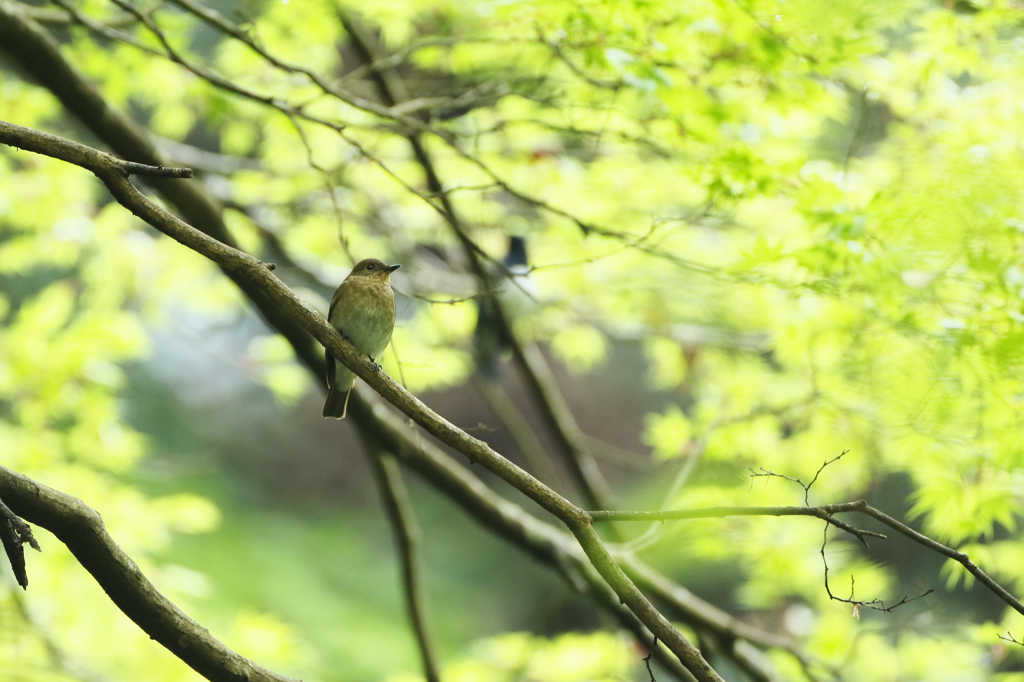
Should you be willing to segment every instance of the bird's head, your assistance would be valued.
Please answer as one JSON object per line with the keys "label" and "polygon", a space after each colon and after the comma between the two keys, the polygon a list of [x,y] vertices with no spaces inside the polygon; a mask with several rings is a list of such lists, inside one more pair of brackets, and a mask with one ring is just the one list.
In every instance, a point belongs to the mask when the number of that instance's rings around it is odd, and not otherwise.
{"label": "bird's head", "polygon": [[389,265],[377,259],[369,258],[358,262],[354,267],[348,277],[367,277],[386,282],[388,282],[391,273],[400,267],[400,265]]}

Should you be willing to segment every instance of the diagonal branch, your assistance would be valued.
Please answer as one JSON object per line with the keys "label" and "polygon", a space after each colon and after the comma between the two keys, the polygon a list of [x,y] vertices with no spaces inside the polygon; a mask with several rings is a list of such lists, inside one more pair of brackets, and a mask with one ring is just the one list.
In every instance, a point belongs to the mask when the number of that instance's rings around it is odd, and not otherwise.
{"label": "diagonal branch", "polygon": [[[483,262],[480,249],[468,236],[459,218],[419,134],[407,135],[415,157],[425,172],[429,193],[439,197],[444,209],[441,213],[461,243],[467,259],[482,288],[482,293],[491,309],[501,335],[512,350],[515,360],[527,379],[527,383],[558,442],[587,504],[592,507],[612,507],[611,491],[587,445],[585,437],[568,407],[543,356],[535,346],[520,344],[513,333],[512,326]],[[378,56],[370,36],[353,16],[339,10],[341,20],[356,49],[367,64],[376,63]],[[407,91],[400,77],[392,69],[373,69],[373,75],[384,102],[393,107],[407,97]]]}
{"label": "diagonal branch", "polygon": [[[60,49],[47,32],[23,14],[21,4],[0,0],[0,49],[5,49],[94,133],[121,156],[154,165],[160,162],[146,133],[131,120],[110,106],[87,79],[61,54]],[[587,586],[578,573],[584,569],[596,601],[611,611],[643,641],[650,641],[650,631],[632,614],[590,566],[572,539],[522,511],[519,507],[501,499],[502,507],[488,508],[486,501],[491,491],[466,470],[466,486],[460,494],[433,481],[466,507],[476,518],[538,558],[559,570],[571,584]],[[693,595],[689,591],[650,570],[632,557],[616,552],[616,557],[628,570],[630,576],[671,608],[677,618],[694,626],[719,632],[728,640],[739,636],[761,646],[782,647],[802,661],[802,654],[785,641],[744,624]],[[316,377],[323,377],[323,354],[316,350],[308,333],[275,306],[263,292],[230,270],[224,271],[242,290],[270,324],[285,336],[295,350],[298,358]],[[158,190],[193,224],[222,242],[233,243],[221,217],[219,204],[198,183],[161,183]],[[449,466],[463,468],[438,450],[440,460],[425,458],[418,460],[422,475],[438,477]],[[360,430],[383,428],[381,420],[370,410],[355,421]],[[684,671],[677,661],[659,648],[659,657],[665,665]],[[403,447],[423,446],[422,438],[405,438]],[[531,520],[526,526],[519,525],[520,515]],[[493,511],[500,508],[505,515]]]}
{"label": "diagonal branch", "polygon": [[[473,519],[560,574],[574,591],[586,594],[618,620],[621,626],[633,634],[638,641],[650,641],[651,631],[630,611],[589,562],[578,544],[564,532],[533,516],[486,485],[466,468],[436,446],[415,434],[406,422],[385,407],[381,399],[358,386],[365,395],[354,396],[349,411],[370,437],[466,510]],[[688,681],[696,678],[663,646],[655,654],[658,661],[678,679]],[[627,568],[631,557],[617,557]],[[687,622],[695,622],[686,615],[680,617]],[[711,620],[697,618],[700,625]]]}
{"label": "diagonal branch", "polygon": [[75,557],[103,588],[114,603],[146,633],[211,682],[296,682],[290,678],[267,670],[229,649],[160,593],[108,534],[99,514],[78,499],[38,483],[0,465],[0,494],[18,515],[51,532],[64,543]]}
{"label": "diagonal branch", "polygon": [[[260,291],[378,393],[436,438],[498,476],[564,523],[577,539],[590,561],[620,599],[652,633],[659,637],[699,681],[722,680],[691,643],[648,601],[615,561],[597,534],[587,513],[477,439],[447,421],[378,369],[376,365],[352,346],[316,311],[292,292],[258,259],[215,240],[160,208],[133,186],[110,155],[66,140],[81,153],[93,157],[86,166],[103,181],[117,201],[155,228],[187,247],[208,258]],[[16,140],[21,148],[51,156],[52,136],[40,133],[35,136],[24,136],[25,128],[0,122],[0,142]]]}
{"label": "diagonal branch", "polygon": [[[589,562],[578,545],[566,533],[531,515],[484,484],[466,468],[436,446],[417,435],[406,422],[385,407],[379,398],[361,387],[356,387],[363,395],[354,397],[350,407],[354,420],[387,450],[396,454],[404,465],[408,466],[462,507],[479,523],[559,573],[576,591],[585,592],[612,614],[641,642],[649,642],[652,634],[621,602]],[[632,552],[613,546],[611,550],[615,559],[635,583],[667,607],[674,617],[699,631],[713,634],[717,640],[725,642],[743,641],[764,647],[778,648],[791,654],[806,668],[814,663],[785,637],[763,631],[740,620],[708,603],[639,560]],[[663,665],[670,661],[688,677],[675,658],[666,655],[662,647],[655,655]]]}
{"label": "diagonal branch", "polygon": [[[147,133],[131,119],[111,106],[79,69],[65,58],[59,46],[45,29],[26,15],[24,6],[10,0],[0,0],[0,48],[61,101],[65,108],[118,155],[124,159],[152,166],[162,166],[159,156]],[[160,194],[178,210],[186,221],[218,241],[231,246],[236,244],[225,224],[217,200],[198,183],[164,182],[157,187]],[[225,270],[225,274],[240,288],[266,322],[288,340],[303,363],[312,368],[319,368],[317,375],[322,378],[325,374],[323,356],[306,331],[268,299],[260,289],[232,272]]]}
{"label": "diagonal branch", "polygon": [[886,539],[885,535],[859,529],[834,518],[833,514],[855,512],[864,514],[886,525],[919,544],[959,563],[980,582],[1020,614],[1024,615],[1024,605],[1007,590],[970,560],[969,556],[930,538],[873,507],[863,500],[811,507],[714,507],[699,509],[663,511],[593,511],[587,512],[594,521],[603,519],[621,521],[662,521],[704,518],[722,518],[730,516],[807,516],[819,518],[855,536],[867,546],[866,537],[875,537]]}
{"label": "diagonal branch", "polygon": [[1024,605],[1010,593],[970,560],[968,555],[940,543],[924,535],[891,517],[861,500],[853,504],[858,506],[857,510],[877,520],[925,547],[930,549],[959,563],[979,581],[1019,613],[1024,615]]}

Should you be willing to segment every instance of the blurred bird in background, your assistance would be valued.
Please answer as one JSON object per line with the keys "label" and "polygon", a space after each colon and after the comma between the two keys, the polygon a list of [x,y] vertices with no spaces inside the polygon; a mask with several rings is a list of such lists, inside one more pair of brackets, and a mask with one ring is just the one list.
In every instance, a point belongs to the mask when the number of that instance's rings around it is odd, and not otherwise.
{"label": "blurred bird in background", "polygon": [[[533,298],[532,284],[527,276],[529,269],[525,237],[511,235],[507,254],[502,260],[505,270],[496,269],[491,274],[491,283],[503,309],[510,321],[527,309]],[[478,319],[474,334],[474,346],[478,371],[487,379],[497,379],[501,353],[508,348],[502,335],[495,312],[487,296],[479,296],[478,301]]]}
{"label": "blurred bird in background", "polygon": [[[359,262],[338,288],[331,302],[328,315],[328,322],[358,350],[375,362],[390,342],[396,318],[395,296],[390,283],[390,275],[401,265],[388,265],[378,259],[366,259]],[[322,413],[325,418],[345,419],[349,396],[355,380],[355,374],[326,350],[328,395]]]}

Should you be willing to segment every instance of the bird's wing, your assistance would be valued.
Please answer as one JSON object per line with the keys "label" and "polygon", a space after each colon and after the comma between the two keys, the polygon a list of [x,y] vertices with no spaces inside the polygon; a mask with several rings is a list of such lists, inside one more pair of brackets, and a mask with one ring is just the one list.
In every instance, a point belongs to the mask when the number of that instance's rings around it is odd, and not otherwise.
{"label": "bird's wing", "polygon": [[[336,368],[335,359],[330,352],[325,349],[325,358],[327,366],[326,378],[328,387],[332,387],[335,383],[336,379]],[[335,309],[342,297],[344,286],[339,286],[332,298],[330,305],[327,319],[329,323],[333,317]]]}
{"label": "bird's wing", "polygon": [[[332,298],[329,308],[328,317],[328,321],[330,321],[334,314],[334,310],[341,299],[344,287],[343,286],[339,286]],[[344,285],[345,282],[341,283]]]}
{"label": "bird's wing", "polygon": [[327,384],[328,388],[332,387],[335,383],[336,377],[336,366],[335,359],[329,351],[325,349],[326,375]]}

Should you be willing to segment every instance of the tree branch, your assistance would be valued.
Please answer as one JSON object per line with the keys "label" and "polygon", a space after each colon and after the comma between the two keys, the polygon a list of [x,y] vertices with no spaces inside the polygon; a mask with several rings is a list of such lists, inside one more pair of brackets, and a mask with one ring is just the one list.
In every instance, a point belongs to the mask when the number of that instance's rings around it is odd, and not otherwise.
{"label": "tree branch", "polygon": [[[25,15],[24,5],[10,0],[0,0],[0,48],[58,98],[67,109],[117,154],[124,159],[152,166],[162,166],[160,158],[146,132],[131,119],[109,105],[92,83],[64,57],[59,46],[44,28]],[[161,195],[174,206],[190,224],[222,243],[232,246],[236,243],[225,225],[218,202],[199,183],[163,182],[157,186]],[[243,292],[266,322],[284,336],[294,348],[296,355],[322,379],[326,370],[322,353],[306,331],[268,299],[263,291],[235,273],[224,269],[227,275]]]}
{"label": "tree branch", "polygon": [[602,519],[622,521],[662,521],[707,518],[722,518],[730,516],[809,516],[821,519],[855,536],[866,546],[866,537],[888,538],[884,535],[859,529],[833,518],[833,514],[853,512],[859,512],[877,520],[925,547],[958,562],[980,582],[1020,614],[1024,615],[1024,605],[1003,587],[970,560],[968,555],[935,541],[873,507],[863,500],[812,507],[715,507],[699,509],[655,512],[651,511],[591,511],[587,513],[596,521]]}
{"label": "tree branch", "polygon": [[96,580],[116,605],[145,632],[210,682],[295,682],[290,678],[267,670],[229,649],[160,593],[108,534],[99,514],[80,500],[38,483],[0,465],[0,494],[19,516],[51,532],[64,543],[79,562]]}
{"label": "tree branch", "polygon": [[867,546],[866,537],[886,539],[885,535],[856,528],[837,519],[833,518],[833,514],[849,511],[859,511],[857,502],[814,507],[783,506],[769,507],[747,506],[725,507],[715,507],[686,510],[656,511],[592,511],[588,512],[594,520],[612,520],[630,522],[682,520],[705,518],[723,518],[731,516],[809,516],[821,519],[855,536],[863,544]]}
{"label": "tree branch", "polygon": [[133,175],[158,178],[190,178],[194,175],[190,168],[180,168],[155,166],[122,160],[107,154],[98,154],[92,148],[52,135],[6,122],[0,121],[0,142],[12,147],[41,154],[85,168],[100,176],[112,172],[119,173],[125,177]]}
{"label": "tree branch", "polygon": [[558,479],[547,453],[531,425],[498,381],[488,377],[482,376],[478,372],[473,382],[478,391],[515,441],[531,469],[534,476],[554,487]]}
{"label": "tree branch", "polygon": [[[565,533],[527,513],[524,509],[501,496],[482,482],[466,468],[436,446],[420,437],[401,419],[388,409],[380,398],[359,386],[356,390],[366,394],[354,396],[348,407],[355,421],[365,428],[368,435],[462,507],[479,523],[510,542],[560,574],[574,591],[587,594],[600,606],[610,613],[641,642],[650,641],[652,634],[644,624],[630,611],[589,562],[577,543]],[[696,678],[663,646],[655,654],[658,661],[678,679],[688,681]]]}
{"label": "tree branch", "polygon": [[[51,91],[98,136],[123,156],[159,166],[159,161],[144,132],[132,121],[110,107],[87,80],[64,58],[55,42],[40,27],[20,13],[20,4],[0,0],[0,44],[47,88]],[[323,376],[323,359],[307,333],[288,315],[281,312],[260,289],[233,271],[224,268],[226,273],[254,303],[268,322],[285,336],[294,348],[299,359],[318,378]],[[179,208],[188,220],[223,242],[230,244],[232,240],[221,219],[217,203],[195,183],[161,183],[160,190],[168,200]],[[681,587],[666,580],[667,585],[652,585],[651,590],[674,590],[669,603],[681,619],[711,627],[730,622],[728,615],[703,602]],[[557,550],[538,548],[546,534],[522,533],[517,542],[536,556],[553,551],[548,562],[561,570],[571,583],[581,585],[580,577],[558,557],[567,557],[567,550],[579,555],[579,548],[560,532],[534,519],[534,523],[555,533],[562,544]],[[594,590],[607,597],[598,601],[614,611],[627,628],[640,622],[621,605],[618,598],[582,558],[581,564],[595,580]],[[785,643],[747,626],[744,636],[761,645],[786,647]],[[481,497],[488,489],[467,473],[478,485],[462,499],[467,505],[480,504]],[[377,427],[381,423],[371,414],[355,424],[361,429]],[[722,625],[722,632],[729,636],[735,636],[729,625]],[[616,555],[628,567],[633,559],[623,555]],[[483,514],[482,520],[487,523],[487,515],[478,508],[473,514]],[[525,515],[519,508],[509,503],[510,507]],[[643,641],[649,641],[651,635],[647,631]],[[636,572],[632,567],[629,572],[638,580]],[[431,463],[426,468],[445,466]]]}
{"label": "tree branch", "polygon": [[[378,369],[376,365],[353,347],[316,311],[296,296],[257,259],[217,241],[163,210],[138,191],[118,167],[118,160],[108,154],[68,141],[79,153],[89,157],[86,164],[106,185],[117,201],[155,228],[189,248],[217,263],[250,285],[264,292],[276,305],[389,402],[415,421],[430,434],[504,480],[564,523],[576,537],[590,561],[619,597],[653,634],[657,635],[701,682],[722,680],[695,648],[641,593],[616,563],[593,528],[590,516],[481,441],[454,426]],[[0,123],[5,139],[17,138],[24,149],[51,156],[52,136],[43,133],[30,137],[19,135],[20,126]]]}
{"label": "tree branch", "polygon": [[1024,605],[1004,588],[972,562],[968,555],[937,542],[878,510],[862,500],[852,504],[857,505],[857,510],[871,517],[895,530],[921,545],[958,562],[980,582],[987,587],[1020,614],[1024,615]]}
{"label": "tree branch", "polygon": [[406,603],[411,625],[419,648],[427,682],[440,682],[439,669],[426,618],[426,600],[420,579],[421,569],[419,554],[419,546],[421,535],[410,500],[397,463],[393,455],[383,451],[375,441],[367,437],[360,431],[364,445],[368,451],[382,501],[392,528],[400,559]]}
{"label": "tree branch", "polygon": [[[418,132],[407,136],[416,158],[426,174],[428,191],[442,200],[442,214],[461,243],[467,259],[481,286],[481,291],[492,310],[501,335],[512,350],[515,359],[550,428],[556,437],[585,500],[590,507],[612,507],[612,493],[587,445],[585,438],[567,405],[542,354],[534,345],[524,346],[515,338],[510,321],[495,291],[494,283],[480,259],[481,250],[467,235],[432,161]],[[356,18],[339,9],[340,17],[353,45],[367,64],[376,63],[378,56],[373,42]],[[400,77],[390,69],[374,69],[372,73],[383,100],[393,108],[407,98],[407,91]]]}
{"label": "tree branch", "polygon": [[24,589],[27,589],[28,581],[23,544],[28,544],[37,551],[42,551],[33,534],[30,526],[21,519],[0,498],[0,542],[3,546],[18,584]]}

